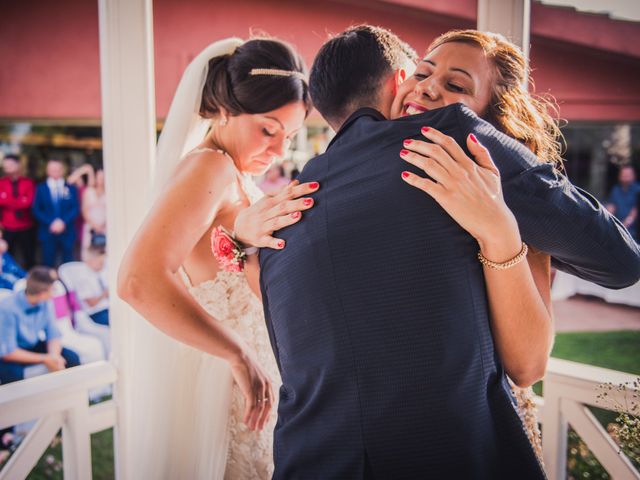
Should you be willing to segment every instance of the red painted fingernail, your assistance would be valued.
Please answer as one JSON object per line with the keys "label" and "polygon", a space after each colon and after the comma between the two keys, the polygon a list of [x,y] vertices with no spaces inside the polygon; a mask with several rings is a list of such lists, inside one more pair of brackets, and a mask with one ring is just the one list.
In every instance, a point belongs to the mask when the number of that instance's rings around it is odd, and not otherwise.
{"label": "red painted fingernail", "polygon": [[309,206],[313,204],[313,199],[311,198],[305,198],[303,201],[304,206]]}
{"label": "red painted fingernail", "polygon": [[309,187],[312,189],[318,189],[319,187],[319,183],[317,182],[313,182],[309,184]]}
{"label": "red painted fingernail", "polygon": [[422,127],[421,131],[423,132],[421,133],[427,133],[430,129],[430,127],[425,127],[427,126],[423,127]]}
{"label": "red painted fingernail", "polygon": [[280,240],[277,245],[280,249],[284,248],[285,244],[286,243],[282,240]]}
{"label": "red painted fingernail", "polygon": [[413,142],[413,140],[411,139],[405,139],[403,143],[406,146],[411,145]]}
{"label": "red painted fingernail", "polygon": [[474,143],[478,143],[478,141],[474,134],[470,134],[470,138]]}
{"label": "red painted fingernail", "polygon": [[291,217],[295,219],[299,218],[301,216],[301,212],[293,212],[292,214],[291,212]]}
{"label": "red painted fingernail", "polygon": [[400,156],[404,156],[409,154],[410,152],[408,150],[402,149],[400,152]]}
{"label": "red painted fingernail", "polygon": [[410,174],[409,172],[405,171],[402,172],[402,177],[404,178],[408,178]]}

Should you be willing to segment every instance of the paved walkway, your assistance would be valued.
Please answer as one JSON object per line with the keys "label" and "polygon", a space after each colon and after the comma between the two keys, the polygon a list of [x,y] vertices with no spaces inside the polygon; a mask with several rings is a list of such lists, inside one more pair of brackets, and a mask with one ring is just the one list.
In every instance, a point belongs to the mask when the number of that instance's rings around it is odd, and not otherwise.
{"label": "paved walkway", "polygon": [[556,331],[563,332],[629,330],[640,330],[640,308],[631,307],[622,305],[609,304],[598,298],[577,295],[569,299],[553,302],[553,309]]}

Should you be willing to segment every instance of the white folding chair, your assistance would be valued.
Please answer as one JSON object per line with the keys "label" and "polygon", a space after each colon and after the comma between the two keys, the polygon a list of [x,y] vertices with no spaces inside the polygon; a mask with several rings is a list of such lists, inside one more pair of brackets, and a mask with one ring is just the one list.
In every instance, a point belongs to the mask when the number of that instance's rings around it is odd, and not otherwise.
{"label": "white folding chair", "polygon": [[23,278],[16,281],[13,286],[13,291],[15,292],[24,290],[26,287],[26,278]]}
{"label": "white folding chair", "polygon": [[0,288],[0,299],[4,298],[12,294],[13,294],[13,290],[10,289]]}

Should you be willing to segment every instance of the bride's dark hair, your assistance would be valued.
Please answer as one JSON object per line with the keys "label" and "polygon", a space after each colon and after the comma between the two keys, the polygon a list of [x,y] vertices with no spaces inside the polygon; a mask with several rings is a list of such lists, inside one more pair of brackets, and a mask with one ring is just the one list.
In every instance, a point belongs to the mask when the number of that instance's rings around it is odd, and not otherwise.
{"label": "bride's dark hair", "polygon": [[276,69],[300,73],[307,77],[307,71],[303,60],[290,45],[274,38],[259,38],[247,41],[237,48],[233,54],[216,57],[210,60],[200,108],[200,116],[207,118],[215,117],[219,112],[221,107],[227,110],[230,115],[263,113],[276,109],[293,102],[301,101],[306,105],[307,114],[311,108],[311,104],[307,82],[297,76],[249,75],[251,70],[258,68]]}

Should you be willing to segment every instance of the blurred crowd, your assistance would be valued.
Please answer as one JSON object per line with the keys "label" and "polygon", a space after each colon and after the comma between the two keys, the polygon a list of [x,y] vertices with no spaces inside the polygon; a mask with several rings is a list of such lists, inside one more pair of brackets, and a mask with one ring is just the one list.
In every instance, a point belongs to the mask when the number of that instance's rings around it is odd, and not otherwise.
{"label": "blurred crowd", "polygon": [[[104,172],[85,163],[66,177],[66,166],[61,160],[51,159],[46,163],[46,178],[40,183],[24,175],[20,157],[8,154],[2,161],[3,173],[0,182],[0,385],[94,361],[108,359],[110,351],[109,318],[109,291],[106,278],[106,209]],[[0,430],[0,449],[10,449],[17,442],[13,429]],[[100,397],[109,392],[94,392]]]}
{"label": "blurred crowd", "polygon": [[272,196],[280,191],[292,181],[295,180],[299,172],[298,168],[294,162],[290,160],[286,160],[281,163],[274,163],[258,183],[259,188],[267,195]]}

